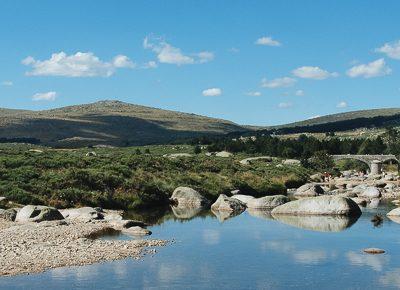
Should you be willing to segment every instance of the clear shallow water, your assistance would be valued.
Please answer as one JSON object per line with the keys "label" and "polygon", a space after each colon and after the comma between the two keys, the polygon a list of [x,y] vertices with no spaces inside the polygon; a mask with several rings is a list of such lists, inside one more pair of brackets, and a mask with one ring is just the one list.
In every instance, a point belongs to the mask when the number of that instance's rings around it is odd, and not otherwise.
{"label": "clear shallow water", "polygon": [[[0,278],[0,289],[193,289],[285,289],[289,288],[304,289],[400,289],[400,225],[385,218],[382,225],[376,228],[370,220],[377,212],[386,213],[389,208],[382,207],[375,210],[365,210],[362,216],[355,222],[341,219],[327,219],[299,221],[299,219],[278,221],[274,220],[268,215],[257,212],[246,212],[221,223],[212,213],[204,212],[200,216],[187,220],[177,219],[172,212],[161,213],[152,212],[144,218],[158,224],[150,227],[154,234],[149,238],[174,239],[175,243],[163,248],[158,248],[156,255],[147,257],[140,261],[129,259],[81,267],[61,268],[38,274]],[[368,247],[377,247],[385,249],[388,253],[381,255],[368,255],[361,251]],[[130,238],[125,236],[111,236],[105,238],[116,239]]]}

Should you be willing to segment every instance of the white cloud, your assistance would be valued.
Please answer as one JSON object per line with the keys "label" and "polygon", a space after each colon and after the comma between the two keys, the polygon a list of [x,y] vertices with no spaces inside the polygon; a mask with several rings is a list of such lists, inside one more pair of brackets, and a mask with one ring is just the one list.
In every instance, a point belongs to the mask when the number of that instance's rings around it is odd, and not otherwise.
{"label": "white cloud", "polygon": [[142,68],[147,69],[157,68],[158,65],[157,64],[155,61],[149,61],[145,63],[142,67]]}
{"label": "white cloud", "polygon": [[292,71],[293,74],[298,77],[308,79],[322,80],[331,77],[337,77],[339,73],[333,72],[335,73],[331,73],[318,67],[308,66],[304,66],[296,69]]}
{"label": "white cloud", "polygon": [[296,96],[304,96],[304,91],[302,90],[297,90],[295,93]]}
{"label": "white cloud", "polygon": [[376,49],[377,52],[384,53],[389,57],[391,58],[400,60],[400,40],[396,41],[398,42],[386,43],[381,47]]}
{"label": "white cloud", "polygon": [[273,88],[288,87],[294,85],[294,84],[296,81],[296,79],[288,77],[285,77],[281,78],[277,78],[272,80],[268,80],[265,78],[263,78],[261,82],[261,86],[267,88]]}
{"label": "white cloud", "polygon": [[28,75],[37,76],[55,76],[78,77],[90,77],[101,76],[108,77],[115,73],[117,68],[130,68],[134,67],[134,63],[126,56],[122,55],[118,55],[110,62],[103,62],[91,52],[78,52],[73,55],[68,55],[64,52],[58,52],[60,53],[55,53],[47,60],[35,60],[33,57],[29,56],[22,61],[23,65],[32,66],[32,70],[26,74]]}
{"label": "white cloud", "polygon": [[347,102],[343,101],[342,101],[338,103],[336,107],[339,108],[346,108],[348,106]]}
{"label": "white cloud", "polygon": [[53,91],[49,91],[51,92],[43,93],[37,93],[32,96],[32,100],[35,101],[54,101],[56,99],[57,95],[57,93]]}
{"label": "white cloud", "polygon": [[222,94],[222,90],[219,88],[208,88],[210,89],[203,90],[202,94],[204,95],[202,96],[220,96]]}
{"label": "white cloud", "polygon": [[354,66],[347,71],[347,75],[353,78],[357,77],[370,78],[387,75],[391,73],[392,70],[387,66],[386,65],[385,60],[382,58],[375,61],[371,62],[367,64],[362,64]]}
{"label": "white cloud", "polygon": [[261,96],[261,92],[257,91],[249,91],[251,92],[247,92],[246,95],[251,96]]}
{"label": "white cloud", "polygon": [[13,82],[11,81],[2,81],[1,84],[1,86],[13,86]]}
{"label": "white cloud", "polygon": [[238,49],[239,48],[233,47],[229,49],[229,52],[233,53],[237,53],[241,51]]}
{"label": "white cloud", "polygon": [[135,65],[127,56],[123,55],[116,55],[118,56],[114,57],[113,62],[112,62],[115,68],[131,68],[135,67]]}
{"label": "white cloud", "polygon": [[199,64],[208,62],[214,59],[214,55],[212,52],[204,51],[187,55],[182,52],[180,48],[175,47],[166,42],[161,37],[157,37],[147,36],[143,42],[143,46],[145,49],[149,49],[156,53],[159,62],[161,63],[174,64],[179,66],[189,64]]}
{"label": "white cloud", "polygon": [[281,46],[281,44],[280,42],[275,40],[271,37],[269,37],[263,36],[265,37],[258,38],[255,42],[255,44],[259,45],[270,46]]}
{"label": "white cloud", "polygon": [[283,109],[292,107],[294,105],[290,102],[282,102],[278,104],[279,109],[280,108],[284,108]]}

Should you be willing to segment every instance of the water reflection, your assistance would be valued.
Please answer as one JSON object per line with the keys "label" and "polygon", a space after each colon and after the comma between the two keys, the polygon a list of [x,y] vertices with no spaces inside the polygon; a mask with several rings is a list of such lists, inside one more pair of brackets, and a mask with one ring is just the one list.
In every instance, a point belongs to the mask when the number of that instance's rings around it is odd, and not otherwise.
{"label": "water reflection", "polygon": [[176,218],[177,217],[179,219],[191,219],[199,215],[204,209],[201,207],[194,208],[182,207],[178,207],[172,206],[172,211]]}
{"label": "water reflection", "polygon": [[334,216],[327,216],[307,215],[301,216],[287,215],[283,215],[273,215],[274,219],[286,224],[296,227],[309,230],[323,232],[339,232],[344,230],[352,226],[358,219],[358,217]]}
{"label": "water reflection", "polygon": [[240,215],[242,213],[239,213],[231,211],[220,211],[211,209],[211,211],[217,218],[221,223],[227,220],[236,216]]}
{"label": "water reflection", "polygon": [[379,281],[385,286],[394,287],[400,288],[400,268],[398,268],[388,272],[381,277]]}
{"label": "water reflection", "polygon": [[247,211],[251,216],[262,219],[268,220],[272,220],[274,219],[271,214],[271,211],[258,209],[252,209],[248,208]]}
{"label": "water reflection", "polygon": [[346,255],[347,258],[352,265],[361,266],[367,266],[371,268],[375,271],[379,272],[383,270],[385,265],[389,262],[390,258],[387,254],[383,255],[372,255],[359,252],[349,251]]}

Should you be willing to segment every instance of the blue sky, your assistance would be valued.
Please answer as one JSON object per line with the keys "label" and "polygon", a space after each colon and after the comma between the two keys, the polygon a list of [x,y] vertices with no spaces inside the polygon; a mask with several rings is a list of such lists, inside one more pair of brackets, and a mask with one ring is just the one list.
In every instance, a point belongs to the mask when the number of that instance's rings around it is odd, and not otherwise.
{"label": "blue sky", "polygon": [[388,107],[400,107],[400,38],[399,21],[400,1],[315,1],[215,1],[68,1],[0,0],[0,107],[33,109],[37,110],[109,99],[115,99],[132,103],[223,118],[243,124],[264,125],[280,124],[315,116],[361,109]]}

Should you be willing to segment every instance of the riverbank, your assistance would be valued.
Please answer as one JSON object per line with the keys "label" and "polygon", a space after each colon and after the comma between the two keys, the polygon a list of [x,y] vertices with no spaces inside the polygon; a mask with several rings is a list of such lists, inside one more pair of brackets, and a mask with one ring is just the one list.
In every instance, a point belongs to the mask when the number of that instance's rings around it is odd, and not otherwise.
{"label": "riverbank", "polygon": [[148,253],[155,253],[153,247],[165,246],[167,242],[163,240],[131,240],[125,241],[113,240],[113,241],[97,239],[95,237],[114,230],[107,221],[90,221],[92,222],[60,220],[62,221],[49,221],[38,223],[19,223],[11,222],[0,219],[0,276],[8,276],[41,272],[59,267],[88,265],[100,262],[116,260],[127,258],[139,259]]}

